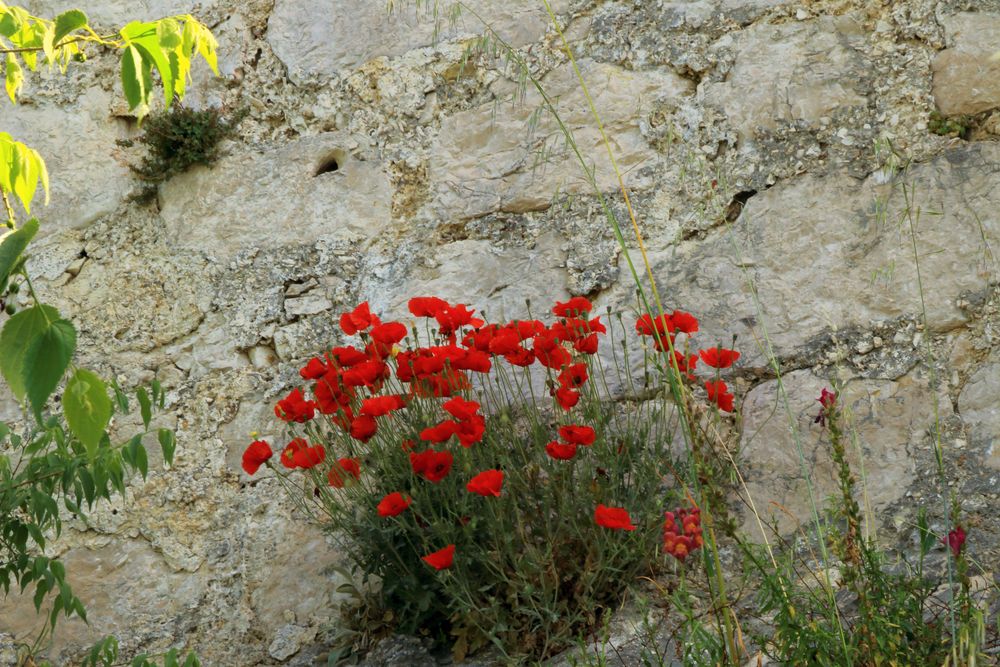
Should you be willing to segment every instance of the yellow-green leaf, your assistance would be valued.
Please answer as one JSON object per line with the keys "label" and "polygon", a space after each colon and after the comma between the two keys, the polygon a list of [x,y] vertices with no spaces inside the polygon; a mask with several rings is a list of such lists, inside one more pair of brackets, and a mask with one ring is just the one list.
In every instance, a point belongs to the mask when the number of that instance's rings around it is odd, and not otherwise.
{"label": "yellow-green leaf", "polygon": [[180,26],[177,21],[171,18],[165,18],[156,22],[156,33],[160,46],[167,51],[172,51],[181,45],[182,41],[182,35]]}
{"label": "yellow-green leaf", "polygon": [[6,91],[12,103],[16,102],[16,95],[23,83],[23,71],[14,54],[8,52],[7,57],[5,77],[5,85]]}
{"label": "yellow-green leaf", "polygon": [[96,456],[98,448],[112,415],[112,404],[107,392],[107,386],[101,378],[92,372],[85,369],[78,369],[68,383],[62,401],[64,413],[70,430],[83,443],[92,459]]}

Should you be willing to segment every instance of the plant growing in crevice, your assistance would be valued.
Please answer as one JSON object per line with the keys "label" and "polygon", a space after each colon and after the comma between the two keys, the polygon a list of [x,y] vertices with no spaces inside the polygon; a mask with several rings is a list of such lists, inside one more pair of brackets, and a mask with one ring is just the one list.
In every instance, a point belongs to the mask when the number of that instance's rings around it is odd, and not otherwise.
{"label": "plant growing in crevice", "polygon": [[145,154],[139,164],[129,167],[146,185],[136,198],[141,201],[146,201],[156,194],[156,185],[196,165],[210,166],[219,158],[219,143],[231,136],[248,111],[244,109],[227,116],[222,110],[212,107],[197,111],[175,103],[169,110],[148,114],[142,126],[142,134],[134,139],[118,140],[118,144],[124,147],[131,147],[138,144],[145,148]]}

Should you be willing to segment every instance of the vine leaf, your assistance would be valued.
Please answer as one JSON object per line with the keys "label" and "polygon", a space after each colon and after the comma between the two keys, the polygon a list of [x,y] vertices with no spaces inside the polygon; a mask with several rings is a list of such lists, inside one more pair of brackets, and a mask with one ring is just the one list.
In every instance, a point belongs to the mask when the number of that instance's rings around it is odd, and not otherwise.
{"label": "vine leaf", "polygon": [[27,245],[37,232],[39,224],[37,220],[33,218],[17,230],[0,237],[0,285],[4,285]]}
{"label": "vine leaf", "polygon": [[87,18],[84,12],[77,9],[73,9],[65,12],[56,17],[53,40],[54,44],[58,45],[62,39],[71,33],[87,25]]}
{"label": "vine leaf", "polygon": [[86,369],[78,369],[68,383],[62,401],[64,413],[70,430],[85,446],[91,459],[95,458],[99,446],[112,415],[112,404],[107,392],[107,386],[99,376]]}
{"label": "vine leaf", "polygon": [[8,53],[7,58],[5,72],[5,89],[12,103],[16,101],[16,94],[23,84],[24,75],[20,65],[12,53]]}
{"label": "vine leaf", "polygon": [[41,422],[41,411],[49,397],[54,391],[70,363],[76,344],[76,330],[68,320],[59,320],[48,322],[41,335],[37,336],[25,353],[22,371],[25,383],[27,397],[37,417]]}
{"label": "vine leaf", "polygon": [[0,371],[15,397],[22,400],[26,393],[24,375],[25,357],[29,347],[42,333],[50,322],[59,320],[60,316],[57,310],[51,306],[39,305],[21,311],[12,316],[5,324],[0,334]]}

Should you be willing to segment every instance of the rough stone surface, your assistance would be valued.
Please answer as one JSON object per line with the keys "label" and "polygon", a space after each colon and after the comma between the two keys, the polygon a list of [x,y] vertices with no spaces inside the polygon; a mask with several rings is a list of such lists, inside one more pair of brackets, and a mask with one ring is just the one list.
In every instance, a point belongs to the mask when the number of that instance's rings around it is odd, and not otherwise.
{"label": "rough stone surface", "polygon": [[[449,10],[455,3],[435,3],[395,2],[393,13],[387,17],[384,4],[376,2],[351,3],[338,0],[321,12],[293,0],[277,0],[268,23],[268,42],[288,69],[291,80],[298,83],[308,80],[328,80],[341,71],[359,66],[377,57],[402,55],[408,51],[462,35],[477,35],[485,30],[477,15],[515,47],[536,41],[545,33],[549,18],[543,5],[526,0],[499,3],[482,0],[472,0],[464,13],[453,21]],[[563,0],[550,3],[554,10],[560,13],[569,3]],[[435,20],[434,3],[439,7]]]}
{"label": "rough stone surface", "polygon": [[864,83],[869,66],[857,48],[865,34],[853,20],[843,17],[824,17],[813,21],[788,23],[780,25],[757,24],[732,36],[727,35],[713,45],[714,51],[726,53],[719,58],[731,58],[735,61],[723,82],[707,82],[700,91],[706,104],[719,106],[744,138],[752,138],[757,128],[774,129],[780,122],[801,121],[814,126],[837,110],[867,104]]}
{"label": "rough stone surface", "polygon": [[[765,382],[748,393],[743,406],[743,437],[740,448],[749,495],[767,524],[773,516],[782,531],[808,526],[810,520],[810,492],[820,513],[825,509],[827,501],[838,489],[836,469],[829,456],[829,440],[814,422],[819,406],[817,399],[830,382],[807,371],[794,371],[783,378],[784,391],[795,423],[790,425],[776,381]],[[877,514],[905,494],[916,473],[914,454],[934,419],[933,397],[923,378],[908,376],[896,381],[854,380],[846,384],[841,393],[841,404],[850,410],[856,430],[845,444],[849,459],[856,470],[864,469],[864,482],[859,484],[858,505]],[[759,539],[760,532],[755,519],[747,515],[743,526]],[[945,399],[941,406],[950,410],[950,403]]]}
{"label": "rough stone surface", "polygon": [[939,110],[946,115],[976,114],[1000,106],[1000,84],[997,79],[1000,74],[1000,63],[993,56],[997,52],[996,44],[1000,43],[1000,14],[973,12],[966,12],[947,17],[942,21],[947,41],[948,47],[936,55],[933,62],[933,93]]}
{"label": "rough stone surface", "polygon": [[[169,181],[161,188],[161,218],[176,245],[205,252],[216,257],[226,257],[246,247],[268,247],[290,242],[307,242],[322,236],[361,242],[377,234],[389,221],[388,202],[391,196],[388,182],[379,164],[350,155],[358,144],[352,138],[334,134],[298,141],[266,151],[254,151],[225,158],[212,168],[196,168]],[[337,171],[317,173],[331,158],[337,159]]]}
{"label": "rough stone surface", "polygon": [[1000,470],[1000,392],[1000,363],[995,362],[982,365],[969,379],[958,398],[958,408],[968,429],[972,445],[989,467]]}
{"label": "rough stone surface", "polygon": [[[204,665],[304,665],[321,656],[339,621],[340,556],[331,537],[296,512],[271,474],[244,475],[239,461],[252,432],[279,443],[272,402],[297,383],[303,361],[345,340],[336,317],[363,299],[384,317],[403,316],[408,297],[428,293],[474,305],[496,319],[539,314],[554,301],[581,294],[623,313],[627,330],[638,309],[627,259],[574,158],[530,82],[517,102],[519,72],[503,61],[467,51],[484,29],[468,13],[452,25],[400,1],[391,17],[382,2],[246,0],[234,3],[146,1],[135,3],[99,1],[85,7],[95,24],[112,30],[128,20],[192,11],[220,38],[220,78],[196,62],[187,105],[249,112],[213,167],[198,167],[162,183],[151,205],[129,199],[140,185],[127,167],[141,156],[114,143],[139,132],[121,100],[118,59],[97,49],[68,72],[29,75],[22,104],[0,111],[0,129],[40,150],[52,174],[52,203],[36,210],[43,227],[29,263],[36,289],[79,329],[78,363],[128,386],[158,378],[167,390],[166,407],[153,425],[176,429],[179,446],[171,469],[153,454],[148,481],[132,480],[128,497],[96,508],[88,526],[71,518],[52,552],[64,558],[93,623],[62,625],[46,657],[58,664],[77,664],[92,639],[115,632],[126,656],[176,647],[198,651]],[[979,560],[996,562],[1000,548],[997,402],[1000,340],[1000,123],[997,66],[989,57],[1000,48],[1000,3],[996,0],[834,0],[560,1],[555,4],[631,195],[622,198],[583,94],[539,2],[472,2],[514,47],[569,126],[641,273],[629,215],[634,211],[664,305],[698,314],[701,346],[735,343],[744,353],[730,377],[741,412],[737,458],[758,508],[767,515],[778,501],[782,531],[809,519],[809,506],[796,446],[777,401],[766,345],[777,355],[819,503],[835,488],[824,439],[813,423],[821,386],[842,381],[865,462],[867,501],[886,538],[907,544],[918,506],[937,507],[932,398],[937,397],[943,458],[971,523]],[[35,622],[30,600],[13,594],[0,603],[0,665]],[[433,664],[419,641],[396,638],[368,657],[369,665]],[[967,140],[932,132],[931,112],[968,117]],[[0,388],[0,420],[19,422],[19,406]],[[31,1],[28,10],[46,16],[78,3]],[[130,437],[135,417],[116,423],[116,435]],[[614,630],[614,643],[634,647],[624,631]],[[629,363],[642,372],[639,349]]]}
{"label": "rough stone surface", "polygon": [[[554,196],[587,192],[592,186],[575,166],[573,154],[556,122],[546,115],[534,121],[544,100],[534,91],[526,91],[525,98],[460,112],[443,121],[437,145],[432,148],[429,166],[434,213],[449,217],[474,217],[497,210],[515,213],[549,208]],[[606,131],[615,140],[616,161],[631,189],[649,185],[657,156],[639,132],[640,121],[655,102],[677,98],[689,88],[687,82],[674,74],[657,72],[628,72],[610,65],[585,60],[580,67]],[[562,68],[541,80],[564,123],[574,131],[576,144],[594,172],[594,177],[601,191],[615,190],[618,182],[573,71]],[[516,93],[508,85],[499,94],[501,100]]]}
{"label": "rough stone surface", "polygon": [[[73,104],[54,106],[44,102],[36,106],[29,103],[18,108],[15,114],[4,113],[3,130],[17,140],[29,145],[42,155],[50,174],[51,204],[44,208],[37,203],[32,213],[45,223],[42,228],[44,235],[70,227],[80,227],[114,211],[132,186],[128,168],[117,160],[115,141],[126,137],[124,122],[110,117],[111,96],[104,91],[92,89],[82,94]],[[39,200],[43,199],[39,190]]]}

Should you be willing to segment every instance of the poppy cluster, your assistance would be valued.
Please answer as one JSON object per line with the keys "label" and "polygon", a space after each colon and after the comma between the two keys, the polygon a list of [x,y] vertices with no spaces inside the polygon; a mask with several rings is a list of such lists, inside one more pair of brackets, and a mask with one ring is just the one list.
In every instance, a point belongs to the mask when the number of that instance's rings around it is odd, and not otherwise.
{"label": "poppy cluster", "polygon": [[[489,374],[498,361],[518,367],[541,366],[549,379],[548,389],[556,407],[568,413],[577,405],[590,380],[589,356],[595,355],[607,330],[600,317],[590,317],[594,305],[586,298],[574,297],[551,308],[556,321],[548,325],[539,320],[515,320],[502,324],[488,324],[465,304],[451,304],[437,297],[416,297],[407,302],[409,312],[416,318],[426,318],[437,333],[432,345],[407,344],[411,328],[399,321],[382,321],[365,302],[339,316],[339,326],[345,335],[358,337],[361,343],[336,347],[310,360],[298,371],[308,388],[295,388],[277,402],[274,411],[279,420],[313,435],[293,438],[281,451],[279,459],[285,469],[315,469],[331,488],[340,489],[361,481],[365,470],[363,450],[371,441],[400,443],[409,460],[415,498],[398,490],[385,494],[374,509],[382,520],[395,520],[410,511],[421,522],[419,490],[423,484],[441,484],[456,468],[452,442],[463,448],[473,447],[485,437],[488,424],[478,401],[468,399],[474,374]],[[678,333],[691,338],[700,328],[696,317],[677,309],[668,315],[641,315],[634,328],[642,336],[653,336],[656,350],[672,350]],[[551,459],[566,461],[576,458],[579,447],[591,447],[599,436],[592,426],[566,423],[558,428],[558,440],[549,441],[544,450]],[[693,382],[698,361],[716,369],[729,368],[740,356],[735,350],[710,348],[689,356],[674,350],[676,368]],[[421,400],[421,419],[425,418],[426,399],[439,399],[440,417],[417,432],[401,433],[390,425],[395,415]],[[486,498],[501,498],[505,473],[499,467],[479,472],[464,481],[467,492]],[[601,505],[595,510],[594,519],[599,526],[628,532],[636,528],[625,508]],[[274,455],[268,442],[257,439],[243,454],[243,469],[251,476]],[[334,459],[330,445],[310,442],[330,429],[308,425],[320,415],[332,429],[343,433],[348,455]],[[733,411],[733,395],[719,378],[704,383],[709,399],[724,411]],[[678,558],[700,545],[700,526],[695,537],[685,525],[672,544]],[[456,549],[453,544],[422,558],[436,570],[452,567]]]}

